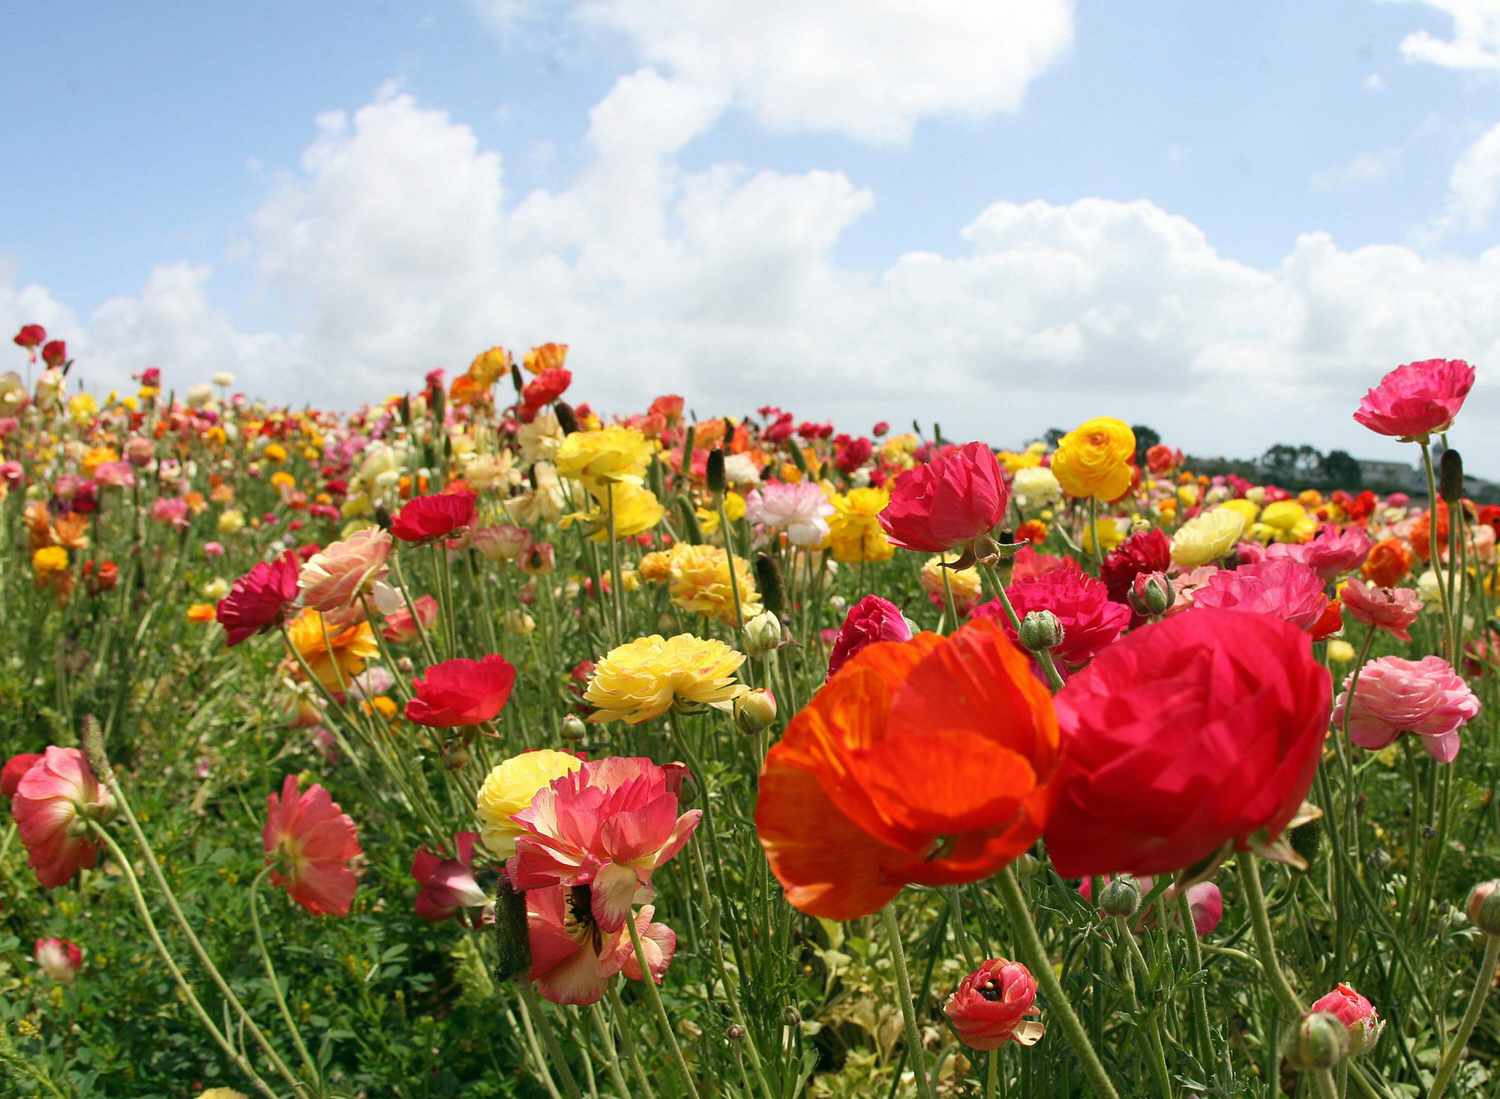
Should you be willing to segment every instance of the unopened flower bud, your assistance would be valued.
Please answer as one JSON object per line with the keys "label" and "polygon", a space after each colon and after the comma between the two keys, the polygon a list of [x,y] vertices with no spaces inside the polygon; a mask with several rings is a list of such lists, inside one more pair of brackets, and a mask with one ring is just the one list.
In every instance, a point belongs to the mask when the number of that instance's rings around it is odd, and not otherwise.
{"label": "unopened flower bud", "polygon": [[746,734],[757,734],[768,728],[775,719],[777,712],[777,705],[773,694],[767,690],[752,690],[735,699],[733,714],[736,727]]}
{"label": "unopened flower bud", "polygon": [[752,657],[764,656],[773,652],[780,646],[782,639],[782,629],[780,621],[773,613],[766,611],[745,622],[743,647],[745,652]]}
{"label": "unopened flower bud", "polygon": [[745,1028],[738,1024],[731,1024],[726,1030],[726,1038],[732,1042],[737,1042],[741,1041],[745,1038],[746,1034]]}
{"label": "unopened flower bud", "polygon": [[1442,500],[1450,505],[1458,503],[1462,499],[1464,488],[1464,474],[1462,458],[1458,451],[1450,449],[1444,451],[1440,460],[1439,494]]}
{"label": "unopened flower bud", "polygon": [[1138,911],[1141,901],[1141,891],[1137,881],[1133,875],[1121,875],[1108,882],[1100,891],[1098,907],[1105,916],[1126,918],[1132,916]]}
{"label": "unopened flower bud", "polygon": [[709,490],[717,494],[721,494],[726,490],[727,484],[725,470],[725,458],[722,448],[717,448],[709,452],[706,464],[706,479]]}
{"label": "unopened flower bud", "polygon": [[571,406],[565,402],[557,401],[553,405],[554,414],[564,435],[575,434],[579,429],[576,414]]}
{"label": "unopened flower bud", "polygon": [[1147,617],[1162,615],[1173,604],[1175,597],[1174,588],[1169,578],[1161,572],[1140,573],[1133,579],[1127,595],[1128,602],[1137,614]]}
{"label": "unopened flower bud", "polygon": [[1018,635],[1021,646],[1034,652],[1052,649],[1062,642],[1064,635],[1063,625],[1053,612],[1046,610],[1030,611],[1021,619]]}
{"label": "unopened flower bud", "polygon": [[1500,880],[1490,880],[1476,885],[1470,892],[1466,907],[1466,911],[1470,921],[1486,935],[1500,935]]}
{"label": "unopened flower bud", "polygon": [[568,714],[561,721],[561,732],[564,739],[569,740],[580,740],[584,738],[587,732],[586,722],[575,714]]}
{"label": "unopened flower bud", "polygon": [[1349,1034],[1344,1024],[1336,1015],[1326,1012],[1310,1012],[1304,1015],[1289,1035],[1285,1050],[1286,1060],[1301,1071],[1327,1070],[1337,1065],[1347,1055],[1349,1047]]}
{"label": "unopened flower bud", "polygon": [[460,741],[451,745],[444,750],[443,757],[445,765],[449,769],[455,771],[462,770],[471,760],[471,754],[467,746]]}
{"label": "unopened flower bud", "polygon": [[757,553],[754,562],[754,572],[762,604],[768,612],[779,613],[784,605],[784,587],[780,567],[776,558],[764,553]]}

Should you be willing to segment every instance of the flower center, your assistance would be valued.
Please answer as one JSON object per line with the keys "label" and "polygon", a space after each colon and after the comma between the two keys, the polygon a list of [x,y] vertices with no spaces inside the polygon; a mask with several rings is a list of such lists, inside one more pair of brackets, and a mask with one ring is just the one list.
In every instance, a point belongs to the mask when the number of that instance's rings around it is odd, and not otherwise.
{"label": "flower center", "polygon": [[998,982],[993,977],[986,980],[977,990],[978,994],[988,1002],[999,1002],[1003,996],[1003,991]]}

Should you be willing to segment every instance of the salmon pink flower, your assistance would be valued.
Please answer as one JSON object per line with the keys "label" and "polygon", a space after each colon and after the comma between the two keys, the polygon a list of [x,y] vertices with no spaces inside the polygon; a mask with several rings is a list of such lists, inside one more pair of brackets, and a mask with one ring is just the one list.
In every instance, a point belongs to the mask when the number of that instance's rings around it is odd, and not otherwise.
{"label": "salmon pink flower", "polygon": [[755,822],[761,843],[790,903],[804,913],[844,921],[879,911],[906,883],[953,884],[982,880],[1001,870],[1036,841],[1050,813],[1060,758],[1059,735],[1050,694],[1031,671],[1029,658],[991,621],[968,622],[948,638],[925,632],[904,643],[879,642],[860,649],[792,720],[781,740],[768,753],[761,775]]}
{"label": "salmon pink flower", "polygon": [[1025,1017],[1035,1014],[1036,981],[1027,966],[1001,958],[991,958],[965,977],[944,1004],[944,1013],[962,1043],[971,1049],[982,1051],[996,1050],[1011,1041],[1027,1046],[1035,1044],[1045,1034],[1043,1025]]}
{"label": "salmon pink flower", "polygon": [[685,845],[701,819],[701,809],[678,814],[678,792],[683,771],[661,767],[642,757],[610,757],[583,763],[579,769],[557,779],[536,793],[528,807],[512,817],[524,830],[516,838],[516,854],[507,862],[507,874],[514,889],[529,890],[558,884],[588,888],[591,918],[606,933],[620,930],[638,893],[650,888],[652,873],[676,855]]}
{"label": "salmon pink flower", "polygon": [[29,861],[42,887],[53,888],[67,883],[80,868],[92,868],[97,862],[99,846],[89,838],[88,820],[104,818],[114,807],[109,790],[99,784],[81,750],[51,746],[19,778],[11,804],[11,812],[17,826],[19,836],[28,851]]}
{"label": "salmon pink flower", "polygon": [[1341,982],[1334,989],[1313,1003],[1308,1010],[1313,1013],[1328,1013],[1338,1018],[1348,1031],[1350,1056],[1357,1055],[1373,1048],[1380,1036],[1384,1024],[1373,1004],[1348,984]]}
{"label": "salmon pink flower", "polygon": [[[1058,569],[1011,583],[1006,592],[1019,619],[1034,611],[1051,611],[1063,626],[1062,640],[1052,651],[1053,656],[1068,669],[1080,668],[1120,636],[1132,621],[1132,609],[1110,599],[1106,585],[1078,569]],[[990,618],[1000,623],[1012,640],[1019,640],[998,599],[975,607],[975,616]]]}
{"label": "salmon pink flower", "polygon": [[850,608],[832,646],[827,674],[829,679],[857,653],[870,644],[881,641],[908,641],[912,635],[911,626],[894,603],[880,596],[872,594],[864,597]]}
{"label": "salmon pink flower", "polygon": [[1010,491],[995,455],[984,442],[972,442],[943,453],[928,464],[904,471],[891,486],[889,504],[879,513],[878,520],[894,545],[919,552],[941,553],[968,546],[991,531],[1004,518]]}
{"label": "salmon pink flower", "polygon": [[1057,804],[1046,832],[1047,847],[1059,874],[1071,876],[1125,872],[1140,875],[1173,872],[1205,862],[1228,849],[1267,848],[1297,816],[1315,774],[1325,738],[1331,689],[1327,673],[1314,658],[1308,635],[1277,617],[1211,608],[1173,616],[1129,633],[1069,680],[1056,700],[1068,754]]}
{"label": "salmon pink flower", "polygon": [[416,497],[407,502],[392,520],[391,531],[399,540],[412,543],[424,543],[450,536],[456,531],[472,524],[475,514],[477,495],[470,491]]}
{"label": "salmon pink flower", "polygon": [[[419,624],[422,630],[429,629],[436,623],[439,609],[436,599],[430,595],[423,595],[412,601],[411,610],[404,603],[396,609],[385,615],[382,635],[388,641],[400,643],[416,640],[420,635]],[[414,619],[412,610],[417,613]]]}
{"label": "salmon pink flower", "polygon": [[9,798],[14,796],[21,779],[32,766],[43,758],[42,754],[34,753],[23,753],[11,756],[0,770],[0,796]]}
{"label": "salmon pink flower", "polygon": [[516,669],[500,654],[490,654],[479,660],[456,658],[434,665],[427,670],[425,677],[418,677],[413,680],[414,697],[407,702],[405,713],[406,719],[431,727],[450,727],[479,725],[496,717],[507,702],[516,678]]}
{"label": "salmon pink flower", "polygon": [[1427,753],[1440,762],[1452,762],[1460,748],[1459,728],[1479,714],[1480,702],[1463,678],[1441,657],[1431,655],[1415,661],[1391,655],[1363,664],[1356,680],[1351,672],[1338,699],[1333,716],[1334,727],[1341,727],[1346,719],[1351,742],[1374,751],[1385,747],[1404,731],[1419,736]]}
{"label": "salmon pink flower", "polygon": [[228,595],[217,603],[216,617],[226,632],[228,644],[231,648],[257,633],[280,626],[287,618],[298,592],[298,579],[303,562],[293,553],[289,551],[273,561],[258,563],[246,574],[235,580]]}
{"label": "salmon pink flower", "polygon": [[1409,626],[1416,621],[1423,608],[1421,596],[1416,590],[1405,588],[1386,588],[1367,586],[1357,577],[1348,581],[1341,589],[1340,598],[1346,611],[1353,620],[1387,631],[1400,640],[1411,641]]}
{"label": "salmon pink flower", "polygon": [[1198,608],[1216,608],[1268,615],[1286,620],[1301,629],[1311,631],[1318,626],[1329,604],[1318,575],[1307,565],[1295,561],[1268,559],[1262,563],[1221,570],[1211,576],[1204,586],[1193,593],[1193,605]]}
{"label": "salmon pink flower", "polygon": [[1356,421],[1380,434],[1425,443],[1430,435],[1448,430],[1461,408],[1475,380],[1475,369],[1462,360],[1434,359],[1400,365],[1387,374],[1376,387],[1367,392],[1353,416]]}
{"label": "salmon pink flower", "polygon": [[68,940],[57,938],[42,938],[36,940],[34,946],[34,961],[49,978],[58,983],[72,984],[83,962],[83,952],[77,945]]}
{"label": "salmon pink flower", "polygon": [[354,533],[342,540],[328,545],[312,556],[302,568],[298,582],[304,605],[322,612],[331,628],[348,626],[364,614],[360,596],[367,596],[388,571],[387,559],[392,547],[392,538],[386,531],[371,527]]}
{"label": "salmon pink flower", "polygon": [[473,851],[479,834],[472,832],[459,832],[454,837],[455,858],[445,859],[423,847],[416,850],[411,867],[411,874],[421,888],[414,904],[415,915],[430,922],[442,922],[468,907],[477,907],[486,904],[489,898],[475,880],[472,869]]}
{"label": "salmon pink flower", "polygon": [[327,790],[316,782],[302,793],[296,775],[286,775],[279,798],[274,792],[267,797],[268,813],[262,836],[273,885],[284,888],[293,900],[314,915],[348,915],[358,880],[350,862],[362,854],[354,822],[331,798]]}

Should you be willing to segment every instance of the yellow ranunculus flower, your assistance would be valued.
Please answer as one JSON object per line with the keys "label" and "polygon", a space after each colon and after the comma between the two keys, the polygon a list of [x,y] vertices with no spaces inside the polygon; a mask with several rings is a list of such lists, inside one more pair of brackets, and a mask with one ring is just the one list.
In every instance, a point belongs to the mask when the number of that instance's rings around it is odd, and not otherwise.
{"label": "yellow ranunculus flower", "polygon": [[[712,536],[718,532],[720,523],[717,507],[701,506],[694,510],[701,532],[706,536]],[[724,504],[725,513],[728,519],[733,522],[743,517],[746,507],[745,498],[735,491],[729,491],[725,493]]]}
{"label": "yellow ranunculus flower", "polygon": [[284,470],[273,473],[269,480],[271,485],[279,489],[284,487],[289,489],[296,485],[295,477],[290,473]]}
{"label": "yellow ranunculus flower", "polygon": [[1007,472],[1013,476],[1023,469],[1040,468],[1042,455],[1029,450],[1021,452],[1003,450],[997,452],[997,459]]}
{"label": "yellow ranunculus flower", "polygon": [[60,546],[45,546],[35,551],[32,558],[32,566],[35,574],[40,577],[53,573],[57,573],[67,570],[69,566],[69,557],[66,549]]}
{"label": "yellow ranunculus flower", "polygon": [[1083,549],[1093,552],[1094,546],[1094,536],[1096,532],[1101,552],[1108,552],[1124,541],[1126,534],[1119,521],[1111,517],[1101,517],[1094,525],[1093,531],[1087,526],[1083,529],[1081,541]]}
{"label": "yellow ranunculus flower", "polygon": [[1317,520],[1296,500],[1286,499],[1271,503],[1262,510],[1254,533],[1259,537],[1280,542],[1300,543],[1310,540],[1317,532]]}
{"label": "yellow ranunculus flower", "polygon": [[230,583],[222,577],[216,577],[203,585],[201,592],[204,598],[216,602],[228,595],[231,589]]}
{"label": "yellow ranunculus flower", "polygon": [[933,602],[940,607],[946,607],[946,597],[943,577],[946,572],[956,611],[960,615],[966,614],[981,600],[982,586],[979,571],[975,566],[962,569],[943,568],[944,555],[939,554],[931,557],[924,564],[919,577],[922,588]]}
{"label": "yellow ranunculus flower", "polygon": [[244,513],[237,509],[227,509],[218,516],[217,525],[218,532],[223,535],[232,535],[243,529],[245,525]]}
{"label": "yellow ranunculus flower", "polygon": [[68,408],[70,416],[75,422],[84,423],[94,417],[98,411],[98,403],[91,393],[83,392],[74,395],[68,402]]}
{"label": "yellow ranunculus flower", "polygon": [[548,749],[540,749],[519,754],[495,766],[488,774],[477,794],[476,813],[484,846],[497,858],[506,859],[515,853],[516,839],[524,830],[513,822],[512,817],[528,807],[537,792],[555,780],[580,769],[583,761],[570,753]]}
{"label": "yellow ranunculus flower", "polygon": [[1052,470],[1038,466],[1019,467],[1014,473],[1012,483],[1013,497],[1020,509],[1043,508],[1060,501],[1062,494],[1061,486]]}
{"label": "yellow ranunculus flower", "polygon": [[269,444],[264,448],[263,457],[267,460],[279,464],[286,461],[288,454],[286,448],[280,444],[274,442]]}
{"label": "yellow ranunculus flower", "polygon": [[612,649],[598,662],[584,698],[597,709],[588,720],[595,723],[620,719],[634,725],[662,715],[675,705],[710,706],[726,711],[747,688],[734,677],[746,656],[718,640],[679,634],[667,640],[658,634],[640,638]]}
{"label": "yellow ranunculus flower", "polygon": [[1345,640],[1336,638],[1327,642],[1327,656],[1332,663],[1341,664],[1348,664],[1356,658],[1356,651],[1353,645]]}
{"label": "yellow ranunculus flower", "polygon": [[1235,546],[1245,529],[1245,518],[1238,510],[1220,507],[1200,514],[1182,525],[1172,538],[1171,553],[1173,562],[1182,567],[1189,568],[1210,563],[1223,557]]}
{"label": "yellow ranunculus flower", "polygon": [[848,494],[834,494],[829,498],[835,510],[828,520],[830,529],[828,544],[835,559],[842,563],[878,562],[890,559],[894,554],[894,550],[876,516],[890,503],[889,492],[882,488],[854,488]]}
{"label": "yellow ranunculus flower", "polygon": [[[731,626],[738,626],[727,553],[718,546],[677,543],[670,552],[669,593],[673,603],[684,611],[703,614]],[[734,558],[734,576],[738,586],[740,618],[748,619],[763,611],[749,561],[740,554]]]}
{"label": "yellow ranunculus flower", "polygon": [[214,1087],[205,1090],[197,1096],[197,1099],[249,1099],[242,1092],[226,1087]]}
{"label": "yellow ranunculus flower", "polygon": [[556,464],[559,475],[590,481],[612,481],[640,485],[657,445],[637,429],[618,425],[612,425],[598,430],[573,432],[564,439],[557,452]]}
{"label": "yellow ranunculus flower", "polygon": [[306,662],[314,675],[326,689],[337,692],[346,689],[349,682],[365,670],[366,661],[379,650],[368,620],[340,629],[326,627],[320,612],[306,607],[288,627],[288,635],[293,646]]}
{"label": "yellow ranunculus flower", "polygon": [[671,569],[671,556],[669,551],[654,551],[644,555],[640,560],[637,570],[640,578],[648,582],[665,582],[670,579]]}
{"label": "yellow ranunculus flower", "polygon": [[113,448],[106,446],[90,448],[83,456],[81,464],[85,476],[92,478],[99,466],[108,463],[118,461],[120,456]]}
{"label": "yellow ranunculus flower", "polygon": [[1260,512],[1260,507],[1253,501],[1243,497],[1226,500],[1217,507],[1232,510],[1237,512],[1244,517],[1246,528],[1255,522]]}
{"label": "yellow ranunculus flower", "polygon": [[1129,490],[1133,475],[1129,462],[1136,450],[1136,439],[1130,427],[1120,420],[1110,417],[1097,417],[1087,421],[1062,438],[1052,458],[1051,469],[1069,496],[1107,501],[1118,499]]}
{"label": "yellow ranunculus flower", "polygon": [[487,388],[495,383],[502,374],[509,372],[513,361],[510,352],[503,347],[495,346],[483,352],[472,361],[466,373],[482,387]]}
{"label": "yellow ranunculus flower", "polygon": [[1176,490],[1176,497],[1183,507],[1190,508],[1197,504],[1200,496],[1199,487],[1195,484],[1182,484]]}
{"label": "yellow ranunculus flower", "polygon": [[589,488],[596,506],[585,512],[574,513],[561,518],[560,523],[564,528],[579,520],[591,528],[590,539],[600,542],[606,541],[611,534],[610,513],[610,492],[613,492],[613,534],[615,538],[625,538],[640,534],[655,527],[665,515],[665,510],[650,489],[626,482],[591,484]]}

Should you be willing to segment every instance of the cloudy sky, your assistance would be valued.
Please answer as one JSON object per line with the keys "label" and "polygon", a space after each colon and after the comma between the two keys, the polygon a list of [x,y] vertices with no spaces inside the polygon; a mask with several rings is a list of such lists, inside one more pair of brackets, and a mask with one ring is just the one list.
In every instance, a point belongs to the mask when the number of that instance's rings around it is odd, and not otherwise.
{"label": "cloudy sky", "polygon": [[1264,0],[1251,4],[932,0],[477,0],[438,4],[268,0],[262,4],[21,5],[8,16],[9,62],[0,72],[9,162],[0,183],[0,329],[37,320],[68,341],[84,382],[102,390],[153,364],[180,387],[226,368],[253,394],[347,406],[413,387],[432,366],[459,370],[483,347],[568,341],[577,395],[607,410],[636,411],[658,392],[681,392],[700,415],[737,413],[772,402],[861,431],[876,419],[940,421],[946,435],[1012,442],[1101,413],[1150,424],[1189,451],[1251,455],[1278,441],[1344,447],[1364,457],[1403,456],[1349,420],[1360,394],[1391,366],[1419,357],[1469,358],[1481,377],[1455,439],[1482,473],[1500,465],[1500,0]]}

